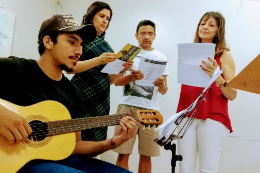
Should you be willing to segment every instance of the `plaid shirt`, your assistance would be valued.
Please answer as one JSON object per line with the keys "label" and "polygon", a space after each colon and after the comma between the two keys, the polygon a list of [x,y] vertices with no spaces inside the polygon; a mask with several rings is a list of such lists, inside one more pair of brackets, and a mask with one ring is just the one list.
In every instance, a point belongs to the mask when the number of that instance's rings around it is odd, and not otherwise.
{"label": "plaid shirt", "polygon": [[[107,73],[102,73],[100,72],[106,64],[102,64],[84,72],[74,75],[71,81],[81,90],[83,99],[83,117],[91,117],[98,116],[109,115],[110,107],[110,81],[109,77]],[[91,59],[100,55],[105,52],[114,52],[108,43],[104,40],[105,36],[105,32],[101,35],[96,37],[94,41],[86,45],[83,45],[83,53],[80,60],[86,60]],[[93,141],[98,141],[105,140],[107,136],[107,127],[103,127],[101,128],[95,128],[82,131],[82,140]]]}

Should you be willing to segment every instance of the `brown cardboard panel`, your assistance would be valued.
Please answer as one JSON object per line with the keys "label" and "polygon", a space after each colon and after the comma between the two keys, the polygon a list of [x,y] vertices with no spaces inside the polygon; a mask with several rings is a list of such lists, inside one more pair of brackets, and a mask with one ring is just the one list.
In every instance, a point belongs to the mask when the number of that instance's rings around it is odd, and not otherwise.
{"label": "brown cardboard panel", "polygon": [[246,66],[234,79],[229,82],[228,87],[237,89],[254,93],[259,94],[260,94],[260,54]]}

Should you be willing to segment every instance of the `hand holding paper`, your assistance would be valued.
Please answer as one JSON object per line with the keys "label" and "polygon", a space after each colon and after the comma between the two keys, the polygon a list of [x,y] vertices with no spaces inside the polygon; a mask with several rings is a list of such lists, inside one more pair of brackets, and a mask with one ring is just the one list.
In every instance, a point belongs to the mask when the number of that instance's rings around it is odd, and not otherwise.
{"label": "hand holding paper", "polygon": [[153,84],[158,87],[159,87],[159,88],[164,86],[165,82],[165,81],[164,77],[159,77],[161,78],[156,79]]}
{"label": "hand holding paper", "polygon": [[134,46],[130,44],[128,44],[116,54],[116,60],[107,64],[101,71],[101,72],[106,73],[113,74],[117,74],[122,70],[126,71],[125,67],[126,68],[129,69],[126,67],[122,65],[124,64],[130,60],[133,60],[136,55],[140,52],[141,48]]}
{"label": "hand holding paper", "polygon": [[123,64],[124,69],[123,70],[123,71],[127,71],[131,70],[132,67],[134,62],[133,60],[128,60],[127,62]]}
{"label": "hand holding paper", "polygon": [[[136,81],[137,86],[138,85],[147,86],[154,86],[154,85],[155,80],[157,84],[161,81],[159,78],[161,78],[166,66],[167,62],[165,61],[160,61],[152,59],[152,57],[146,57],[142,56],[140,61],[139,70],[144,74],[144,78],[142,80]],[[157,81],[158,79],[160,80],[158,81]]]}
{"label": "hand holding paper", "polygon": [[99,58],[100,64],[104,64],[115,61],[117,58],[116,57],[116,53],[104,53],[100,55]]}
{"label": "hand holding paper", "polygon": [[131,76],[133,81],[140,80],[144,78],[144,74],[140,71],[139,70],[135,70],[131,72]]}
{"label": "hand holding paper", "polygon": [[204,64],[200,66],[204,72],[205,72],[211,77],[212,77],[215,71],[218,66],[217,61],[212,58],[208,58],[212,63],[207,62],[203,61],[202,63]]}

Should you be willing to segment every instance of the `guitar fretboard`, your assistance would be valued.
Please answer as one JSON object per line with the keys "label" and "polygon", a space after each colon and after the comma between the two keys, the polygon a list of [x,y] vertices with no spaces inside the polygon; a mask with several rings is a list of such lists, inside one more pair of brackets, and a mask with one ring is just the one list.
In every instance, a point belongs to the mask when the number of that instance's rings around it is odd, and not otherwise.
{"label": "guitar fretboard", "polygon": [[48,125],[48,129],[49,131],[48,136],[50,136],[67,133],[79,131],[87,129],[95,128],[100,127],[111,126],[118,125],[120,120],[125,116],[127,116],[130,114],[124,115],[126,114],[114,114],[116,115],[111,115],[96,117],[81,118],[75,119],[63,120],[47,122],[45,123]]}

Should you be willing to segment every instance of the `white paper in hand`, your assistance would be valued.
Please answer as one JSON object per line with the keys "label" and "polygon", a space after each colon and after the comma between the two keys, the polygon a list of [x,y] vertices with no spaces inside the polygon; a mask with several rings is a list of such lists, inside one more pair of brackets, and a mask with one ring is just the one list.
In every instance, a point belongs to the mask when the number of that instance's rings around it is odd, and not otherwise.
{"label": "white paper in hand", "polygon": [[163,60],[156,60],[151,57],[148,57],[142,56],[140,60],[140,62],[138,70],[139,70],[144,74],[144,78],[140,80],[135,81],[135,82],[137,85],[148,86],[154,86],[153,82],[159,78],[162,77],[164,71],[166,67],[167,61]]}
{"label": "white paper in hand", "polygon": [[206,73],[200,68],[200,65],[202,65],[202,61],[205,61],[210,62],[207,57],[214,58],[215,52],[215,44],[211,43],[184,43],[182,44],[178,44],[178,64],[177,79],[178,83],[192,86],[201,87],[205,87],[210,79],[210,76]]}

